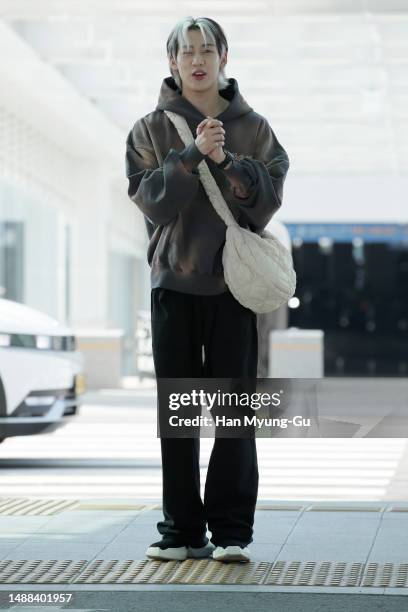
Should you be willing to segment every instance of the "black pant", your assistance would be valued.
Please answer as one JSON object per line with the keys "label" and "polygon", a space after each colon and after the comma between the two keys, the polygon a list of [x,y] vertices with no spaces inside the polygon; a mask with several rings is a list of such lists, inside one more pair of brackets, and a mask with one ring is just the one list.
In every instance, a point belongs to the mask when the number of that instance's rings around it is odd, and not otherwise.
{"label": "black pant", "polygon": [[[251,438],[215,438],[209,462],[203,502],[200,495],[200,472],[199,458],[200,438],[161,438],[161,446],[163,481],[163,508],[164,520],[157,523],[159,533],[179,543],[199,546],[206,543],[206,522],[212,534],[211,542],[216,545],[246,545],[253,541],[254,516],[258,490],[258,469],[255,436]],[[175,378],[215,377],[219,378],[252,377],[256,379],[258,354],[257,314],[239,303],[230,292],[211,296],[189,294],[162,288],[154,288],[151,293],[152,341],[153,357],[156,377]],[[204,345],[205,360],[202,359],[202,345]]]}

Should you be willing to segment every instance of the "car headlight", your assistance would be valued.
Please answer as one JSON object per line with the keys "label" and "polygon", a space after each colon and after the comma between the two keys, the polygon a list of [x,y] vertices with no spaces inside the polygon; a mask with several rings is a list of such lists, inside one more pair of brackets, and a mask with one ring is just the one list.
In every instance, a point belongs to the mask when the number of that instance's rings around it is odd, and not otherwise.
{"label": "car headlight", "polygon": [[75,336],[62,336],[44,335],[22,334],[11,334],[0,332],[0,348],[12,347],[19,348],[23,348],[43,350],[66,351],[76,351],[76,340]]}
{"label": "car headlight", "polygon": [[36,346],[39,350],[40,349],[50,350],[52,345],[52,340],[50,336],[46,336],[38,335],[40,336],[36,336]]}

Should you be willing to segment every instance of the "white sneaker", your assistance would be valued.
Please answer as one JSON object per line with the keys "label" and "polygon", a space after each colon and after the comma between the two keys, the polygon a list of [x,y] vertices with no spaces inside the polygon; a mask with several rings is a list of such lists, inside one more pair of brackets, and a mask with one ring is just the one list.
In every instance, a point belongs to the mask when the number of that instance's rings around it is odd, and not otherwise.
{"label": "white sneaker", "polygon": [[195,548],[188,546],[171,546],[162,541],[159,541],[148,547],[146,551],[146,555],[148,558],[160,560],[175,560],[182,561],[188,558],[202,558],[211,557],[211,553],[215,549],[215,545],[209,542],[203,547]]}
{"label": "white sneaker", "polygon": [[241,562],[250,562],[250,551],[248,546],[243,547],[236,545],[230,545],[225,547],[219,546],[216,547],[212,554],[212,558],[215,560],[225,562],[232,562],[236,561]]}

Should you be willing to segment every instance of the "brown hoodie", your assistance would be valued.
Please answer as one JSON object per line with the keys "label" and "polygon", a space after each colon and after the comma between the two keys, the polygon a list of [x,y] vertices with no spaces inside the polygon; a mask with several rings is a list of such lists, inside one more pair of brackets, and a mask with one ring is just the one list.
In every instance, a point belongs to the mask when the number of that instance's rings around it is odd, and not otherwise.
{"label": "brown hoodie", "polygon": [[200,181],[197,166],[204,157],[234,217],[241,226],[258,233],[264,229],[282,202],[284,181],[289,167],[289,158],[266,119],[251,108],[240,93],[236,79],[229,78],[230,85],[218,93],[229,101],[229,106],[215,118],[223,122],[225,133],[225,148],[236,158],[229,170],[220,170],[208,156],[204,156],[194,143],[185,147],[174,126],[163,111],[169,110],[184,116],[195,139],[197,125],[206,118],[194,105],[184,98],[172,77],[168,77],[163,80],[156,109],[136,121],[126,140],[126,172],[129,182],[128,195],[143,213],[150,242],[147,252],[147,260],[151,269],[151,288],[162,287],[182,292],[205,295],[219,294],[229,290],[223,277],[222,252],[225,243],[226,225],[215,211]]}

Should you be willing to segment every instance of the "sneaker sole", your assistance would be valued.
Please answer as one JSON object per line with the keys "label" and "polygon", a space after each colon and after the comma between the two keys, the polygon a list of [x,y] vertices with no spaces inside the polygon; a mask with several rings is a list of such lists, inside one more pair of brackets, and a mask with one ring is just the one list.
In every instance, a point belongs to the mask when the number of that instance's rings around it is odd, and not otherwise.
{"label": "sneaker sole", "polygon": [[168,548],[164,550],[158,547],[149,547],[146,552],[146,556],[151,559],[160,560],[177,560],[181,561],[187,558],[187,547],[173,548]]}
{"label": "sneaker sole", "polygon": [[215,547],[213,544],[209,543],[204,547],[199,548],[187,547],[168,548],[163,550],[159,547],[149,547],[146,552],[146,557],[157,560],[175,560],[182,561],[188,558],[205,558],[210,557]]}
{"label": "sneaker sole", "polygon": [[244,553],[240,547],[236,546],[228,546],[227,550],[218,553],[214,551],[212,555],[212,558],[217,561],[228,562],[240,562],[245,563],[250,561],[250,557],[245,553]]}

